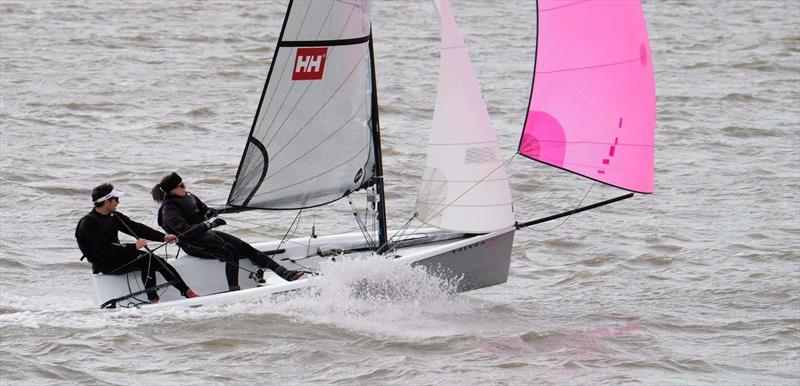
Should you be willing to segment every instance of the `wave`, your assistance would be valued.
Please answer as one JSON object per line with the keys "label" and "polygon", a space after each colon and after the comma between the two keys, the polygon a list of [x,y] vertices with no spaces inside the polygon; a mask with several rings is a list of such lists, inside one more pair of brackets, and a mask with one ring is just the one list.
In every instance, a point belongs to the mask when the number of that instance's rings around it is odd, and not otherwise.
{"label": "wave", "polygon": [[161,123],[149,128],[157,131],[166,130],[182,130],[187,129],[204,133],[210,131],[209,129],[201,126],[197,125],[184,121],[172,121],[170,122]]}
{"label": "wave", "polygon": [[49,269],[68,269],[77,271],[84,270],[88,272],[91,267],[89,263],[85,260],[80,260],[79,253],[76,248],[76,252],[73,254],[77,257],[72,260],[61,261],[55,262],[45,262],[40,265]]}
{"label": "wave", "polygon": [[755,59],[750,61],[731,64],[729,64],[726,66],[736,69],[746,69],[766,72],[770,72],[775,71],[780,69],[780,66],[775,65],[774,62],[769,61],[761,59]]}
{"label": "wave", "polygon": [[192,110],[185,114],[191,117],[212,117],[217,115],[215,110],[213,108],[207,107],[201,107]]}
{"label": "wave", "polygon": [[213,74],[224,78],[244,78],[249,75],[241,71],[218,71]]}
{"label": "wave", "polygon": [[639,256],[632,260],[634,262],[644,263],[648,265],[659,266],[665,266],[670,265],[674,262],[674,257],[666,255],[654,254],[644,254]]}
{"label": "wave", "polygon": [[[552,239],[547,239],[541,242],[543,245],[548,247],[562,249],[571,249],[580,248],[586,246],[586,244],[584,241],[576,239],[560,238],[550,238]],[[535,231],[538,229],[530,228]]]}
{"label": "wave", "polygon": [[724,101],[735,102],[759,102],[768,103],[773,102],[773,100],[755,96],[751,94],[737,93],[728,93],[720,99]]}
{"label": "wave", "polygon": [[711,68],[715,67],[715,64],[714,64],[710,62],[702,61],[704,62],[696,62],[689,64],[683,66],[682,68],[688,70],[695,70]]}
{"label": "wave", "polygon": [[81,102],[71,102],[60,105],[68,110],[83,111],[110,112],[117,110],[120,106],[116,103],[104,102],[97,103]]}
{"label": "wave", "polygon": [[27,270],[33,267],[20,259],[2,256],[0,256],[0,267],[6,269],[23,270]]}
{"label": "wave", "polygon": [[196,180],[192,183],[197,184],[217,185],[221,185],[227,183],[227,179],[217,178],[201,178]]}
{"label": "wave", "polygon": [[43,193],[47,195],[53,195],[76,196],[88,196],[87,188],[73,188],[61,186],[36,186],[32,188],[37,192]]}
{"label": "wave", "polygon": [[749,127],[733,126],[727,126],[722,129],[722,132],[729,137],[738,138],[762,138],[781,137],[783,133],[779,130],[765,129],[761,129]]}

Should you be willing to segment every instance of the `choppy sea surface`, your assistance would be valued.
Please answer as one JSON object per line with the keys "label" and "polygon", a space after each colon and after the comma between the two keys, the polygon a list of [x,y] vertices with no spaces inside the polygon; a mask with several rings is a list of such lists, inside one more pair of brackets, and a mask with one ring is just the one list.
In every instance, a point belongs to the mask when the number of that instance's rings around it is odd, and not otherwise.
{"label": "choppy sea surface", "polygon": [[[394,282],[407,295],[388,299],[350,296],[342,279],[331,278],[318,293],[225,306],[183,310],[97,310],[87,262],[80,262],[73,236],[76,221],[90,209],[90,188],[108,180],[127,193],[118,209],[153,226],[155,209],[147,191],[166,172],[178,170],[192,191],[211,204],[223,204],[234,176],[283,20],[284,2],[261,1],[89,2],[1,0],[0,5],[0,384],[395,384],[399,385],[664,384],[800,384],[800,7],[795,1],[646,1],[644,8],[650,33],[657,84],[656,192],[517,233],[509,281],[504,285],[452,296],[419,272],[384,268],[380,260],[364,266],[360,272]],[[381,1],[372,6],[390,227],[400,227],[411,215],[434,103],[439,19],[428,1]],[[505,156],[514,155],[529,96],[535,33],[534,1],[453,1],[453,7],[471,54]],[[619,193],[517,156],[510,164],[517,217],[522,221],[570,209],[584,198],[591,203]],[[296,213],[249,212],[228,217],[228,231],[251,241],[283,237]],[[296,235],[335,233],[356,227],[345,203],[305,212]]]}

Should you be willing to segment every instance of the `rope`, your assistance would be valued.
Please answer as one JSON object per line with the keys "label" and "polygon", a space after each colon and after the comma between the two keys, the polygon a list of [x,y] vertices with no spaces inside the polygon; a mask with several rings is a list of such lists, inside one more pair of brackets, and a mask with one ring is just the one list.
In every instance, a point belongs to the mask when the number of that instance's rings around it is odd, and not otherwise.
{"label": "rope", "polygon": [[262,227],[265,225],[264,224],[246,220],[240,219],[237,218],[233,219],[226,218],[226,221],[231,221],[244,223],[260,227]]}
{"label": "rope", "polygon": [[[286,241],[292,237],[293,237],[299,227],[301,215],[303,210],[300,209],[292,222],[281,240],[275,250],[279,250]],[[251,273],[251,277],[256,273],[238,264],[238,262],[235,264],[238,268],[247,272]],[[262,226],[264,224],[259,224],[254,222],[243,220],[237,219],[233,221],[238,221],[255,225]],[[224,242],[225,241],[217,236],[213,236],[220,240]],[[317,218],[315,217],[314,216],[314,225]],[[204,249],[200,247],[194,246],[195,248]],[[309,249],[310,247],[310,237],[309,239]],[[291,230],[294,226],[294,231]],[[316,209],[315,211],[315,215],[316,217]]]}
{"label": "rope", "polygon": [[[154,249],[151,249],[145,245],[144,248],[146,252],[139,255],[137,258],[114,270],[112,273],[115,272],[125,266],[134,262],[141,258],[146,254],[148,255],[148,261],[147,270],[148,278],[155,280],[155,277],[149,277],[150,267],[151,262],[152,264],[153,257],[159,257],[153,252],[156,250],[167,245],[169,242],[164,242],[158,246]],[[180,277],[179,273],[170,267],[166,262],[162,262],[159,258],[154,259],[166,270],[170,272],[174,277]],[[138,239],[140,238],[122,218],[118,216],[114,216],[130,233],[132,235]],[[156,293],[159,297],[164,293]],[[184,236],[181,232],[180,237]]]}
{"label": "rope", "polygon": [[[302,210],[300,210],[287,230],[276,249],[279,249],[286,241],[290,236],[289,232],[291,231],[291,236],[293,236],[299,228],[299,220],[302,214]],[[260,227],[264,227],[264,224],[246,220],[240,219],[226,219],[226,221],[231,221],[244,223]],[[316,222],[316,209],[315,211],[314,226]],[[292,227],[296,228],[292,231]]]}
{"label": "rope", "polygon": [[[299,228],[300,221],[302,210],[300,210],[289,227],[278,245],[275,249],[279,249],[292,238]],[[297,259],[282,259],[285,260],[290,260],[292,263],[305,269],[303,272],[311,274],[313,269],[304,265],[297,263]],[[263,224],[245,220],[237,219],[232,220],[237,221],[261,227]],[[312,230],[312,236],[315,236],[316,214],[316,207],[314,210]],[[311,240],[310,236],[308,242],[306,245],[306,258],[317,255],[309,255]],[[254,272],[237,264],[239,268],[252,274]],[[194,246],[196,248],[203,249],[202,247]]]}
{"label": "rope", "polygon": [[[571,218],[574,213],[570,214],[564,218],[564,220],[557,225],[551,228],[547,229],[531,229],[536,231],[543,232],[548,232],[558,228]],[[592,190],[596,183],[595,181],[588,189],[584,196],[583,197],[573,210],[573,212],[581,206],[584,201]]]}
{"label": "rope", "polygon": [[311,242],[312,238],[316,238],[315,228],[316,224],[316,218],[317,212],[316,208],[314,208],[313,215],[313,219],[312,223],[311,234],[308,238],[308,242],[306,246],[306,255],[309,255]]}

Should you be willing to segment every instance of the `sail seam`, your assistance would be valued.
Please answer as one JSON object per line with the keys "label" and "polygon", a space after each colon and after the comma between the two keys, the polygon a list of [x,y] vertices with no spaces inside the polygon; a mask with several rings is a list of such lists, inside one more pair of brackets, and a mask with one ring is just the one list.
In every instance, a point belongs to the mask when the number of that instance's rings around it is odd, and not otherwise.
{"label": "sail seam", "polygon": [[461,204],[444,204],[431,201],[417,201],[420,203],[429,205],[433,206],[454,207],[478,207],[476,208],[485,207],[491,207],[508,206],[512,204],[512,201],[502,203],[492,204],[471,205]]}
{"label": "sail seam", "polygon": [[[268,145],[279,133],[284,124],[286,123],[294,110],[298,106],[295,104],[288,113],[274,135],[267,141]],[[288,98],[284,98],[269,124],[267,131],[265,135],[269,133],[269,130],[277,118]],[[334,3],[331,2],[324,19],[325,21],[321,23],[319,29],[315,35],[319,37],[325,24],[330,16]],[[311,7],[311,3],[309,2],[298,29],[298,35],[305,25],[306,18]],[[280,38],[276,46],[276,53],[282,46],[291,47],[295,47],[291,44],[284,45],[285,40],[281,39]],[[307,84],[298,101],[302,100],[306,93],[310,88],[310,84]],[[270,103],[268,107],[271,105],[272,99],[279,90],[276,86],[270,98]],[[292,82],[286,95],[290,95],[296,83]],[[284,64],[284,68],[290,62],[291,55],[287,55]],[[286,43],[293,43],[291,40]],[[263,127],[259,124],[259,128]],[[318,44],[321,41],[317,41]]]}
{"label": "sail seam", "polygon": [[491,140],[493,141],[476,142],[464,143],[428,143],[429,146],[460,146],[471,145],[492,144],[496,144],[496,140]]}
{"label": "sail seam", "polygon": [[[462,197],[477,186],[483,181],[500,169],[503,168],[511,162],[518,153],[514,153],[510,157],[495,168],[490,172],[482,179],[480,181],[476,181],[473,185],[469,187],[448,203],[446,204],[438,204],[443,207],[426,218],[420,218],[420,221],[424,223],[428,223],[431,219],[435,218],[441,214],[444,210],[453,205]],[[418,231],[422,227],[417,227],[414,231],[414,233]],[[419,200],[419,195],[417,199]]]}
{"label": "sail seam", "polygon": [[[287,140],[283,147],[273,154],[273,159],[277,158],[277,156],[281,154],[286,147],[290,145],[299,134],[306,129],[327,106],[328,104],[338,93],[359,67],[362,62],[358,62],[353,68],[346,78],[338,85],[335,91],[331,93],[331,95],[322,105],[296,133],[288,142]],[[272,137],[269,143],[275,138],[284,127],[288,120],[289,114],[287,117]],[[293,106],[292,111],[297,107],[302,99],[301,95],[301,99]]]}
{"label": "sail seam", "polygon": [[466,183],[476,182],[497,181],[505,181],[508,179],[506,178],[484,179],[476,180],[455,180],[449,179],[451,180],[445,179],[429,179],[421,178],[421,181],[438,182],[445,182]]}
{"label": "sail seam", "polygon": [[619,147],[621,146],[640,147],[648,148],[650,147],[654,147],[654,145],[646,144],[628,143],[614,142],[592,141],[559,141],[539,139],[538,141],[541,143],[557,144],[572,145],[584,144],[593,145],[601,145],[605,146],[612,145]]}
{"label": "sail seam", "polygon": [[[297,182],[297,183],[292,184],[268,191],[261,192],[264,194],[268,194],[287,189],[303,183],[319,177],[320,176],[326,174],[331,171],[339,167],[348,163],[362,154],[360,150],[356,155],[326,170],[325,170],[318,174]],[[361,150],[368,148],[370,146],[364,146]]]}
{"label": "sail seam", "polygon": [[652,191],[643,191],[632,189],[627,188],[589,176],[566,168],[562,166],[529,156],[520,152],[516,153],[519,154],[526,158],[563,170],[576,175],[584,177],[588,179],[602,183],[609,186],[636,193],[645,194],[652,194]]}
{"label": "sail seam", "polygon": [[[337,134],[356,118],[362,110],[362,108],[355,111],[353,116],[348,119],[329,135],[310,148],[303,154],[295,159],[294,162],[296,162],[304,158],[310,154],[314,153],[314,150],[321,146]],[[272,178],[279,173],[292,165],[292,163],[287,163],[287,165],[266,177]],[[278,153],[291,143],[291,141],[288,141],[285,146],[278,151]],[[299,130],[302,131],[308,124]],[[277,156],[277,154],[272,157],[274,160]],[[361,105],[363,106],[363,102]]]}
{"label": "sail seam", "polygon": [[555,70],[543,71],[536,71],[536,73],[541,74],[548,74],[564,72],[575,71],[588,70],[606,67],[616,66],[633,62],[640,62],[641,60],[638,56],[636,58],[609,63],[599,64],[600,65],[578,67],[568,68]]}
{"label": "sail seam", "polygon": [[441,51],[448,50],[456,49],[460,48],[464,48],[468,47],[464,44],[462,44],[462,45],[446,47],[441,47],[440,49]]}
{"label": "sail seam", "polygon": [[570,7],[582,4],[588,2],[588,0],[582,0],[573,3],[561,5],[545,9],[539,9],[539,12],[543,12],[561,9]]}

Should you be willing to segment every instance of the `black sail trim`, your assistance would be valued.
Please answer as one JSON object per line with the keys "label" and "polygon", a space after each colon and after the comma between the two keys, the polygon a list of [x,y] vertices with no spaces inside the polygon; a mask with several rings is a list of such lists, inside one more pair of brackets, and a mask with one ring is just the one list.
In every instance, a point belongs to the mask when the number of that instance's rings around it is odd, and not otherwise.
{"label": "black sail trim", "polygon": [[535,85],[536,66],[538,61],[540,34],[540,25],[539,14],[541,10],[539,2],[538,0],[536,2],[536,43],[534,55],[534,65],[531,80],[531,84],[529,96],[529,99],[526,110],[526,114],[520,134],[520,138],[518,142],[517,153],[521,154],[520,150],[523,142],[525,128],[527,127],[527,123],[530,116],[530,111],[532,103],[533,89]]}
{"label": "black sail trim", "polygon": [[[259,102],[248,137],[248,138],[252,138],[253,134],[256,130],[256,126],[264,100],[266,93],[274,67],[272,64],[278,57],[280,46],[276,46],[270,66],[268,74],[264,84]],[[237,182],[243,169],[244,160],[246,156],[250,141],[248,141],[242,153],[236,175],[227,200],[227,204],[230,205],[237,185]],[[284,19],[278,41],[282,41],[293,5],[293,0],[290,0]],[[247,202],[252,197],[255,191],[255,189],[248,197]]]}
{"label": "black sail trim", "polygon": [[265,179],[268,169],[269,163],[269,159],[267,151],[265,146],[259,141],[255,137],[250,136],[247,140],[251,143],[261,152],[264,162],[262,169],[261,175],[257,183],[244,201],[242,205],[247,206],[250,201],[258,190]]}
{"label": "black sail trim", "polygon": [[357,45],[367,43],[371,37],[369,35],[363,37],[347,39],[325,40],[297,41],[284,41],[280,40],[277,47],[311,47],[332,46],[336,46]]}
{"label": "black sail trim", "polygon": [[616,188],[627,191],[635,193],[644,194],[652,194],[652,191],[641,191],[627,188],[620,186],[594,178],[592,176],[580,173],[548,162],[531,157],[521,153],[518,151],[517,153],[524,157],[537,162],[568,172],[584,178]]}

